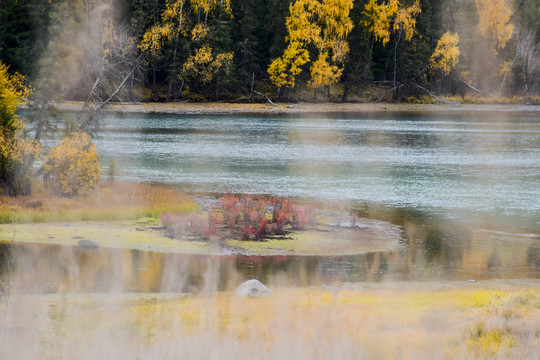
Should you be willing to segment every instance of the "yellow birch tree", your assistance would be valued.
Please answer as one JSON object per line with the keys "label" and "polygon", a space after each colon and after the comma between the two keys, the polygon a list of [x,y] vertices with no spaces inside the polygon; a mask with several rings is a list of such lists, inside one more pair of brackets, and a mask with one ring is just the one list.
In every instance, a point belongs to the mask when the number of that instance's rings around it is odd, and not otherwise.
{"label": "yellow birch tree", "polygon": [[93,191],[101,174],[101,170],[95,145],[88,134],[84,133],[75,132],[66,137],[57,145],[51,149],[44,165],[44,176],[46,183],[51,185],[54,191],[64,196],[83,195],[87,195]]}
{"label": "yellow birch tree", "polygon": [[31,190],[28,168],[34,158],[40,154],[41,149],[37,141],[31,141],[23,138],[24,124],[16,113],[17,107],[24,103],[24,99],[30,94],[31,90],[24,85],[25,80],[23,76],[16,73],[10,74],[7,67],[0,61],[0,186],[5,194],[12,196],[29,194]]}
{"label": "yellow birch tree", "polygon": [[397,51],[398,45],[403,37],[407,42],[411,40],[416,31],[416,17],[421,13],[421,9],[419,0],[414,0],[408,5],[400,4],[398,0],[393,0],[383,1],[380,5],[378,0],[369,0],[366,4],[364,8],[363,14],[365,18],[362,22],[373,36],[373,40],[381,41],[384,46],[389,42],[392,32],[397,33],[394,48],[394,62],[393,81],[396,82],[397,66]]}
{"label": "yellow birch tree", "polygon": [[514,25],[510,23],[513,13],[512,9],[505,0],[475,0],[476,8],[478,13],[479,21],[478,25],[479,31],[482,35],[492,39],[498,49],[504,48],[509,40],[512,38],[514,31]]}
{"label": "yellow birch tree", "polygon": [[379,4],[378,0],[369,0],[366,4],[364,8],[363,14],[366,18],[362,22],[373,36],[376,41],[381,41],[384,46],[389,42],[391,33],[391,23],[395,14],[396,14],[399,8],[399,0],[391,0]]}
{"label": "yellow birch tree", "polygon": [[[209,83],[217,73],[229,66],[232,61],[233,52],[213,54],[208,41],[209,28],[208,23],[208,16],[220,6],[227,14],[231,15],[230,0],[168,0],[165,5],[165,9],[161,15],[161,22],[155,25],[145,33],[139,47],[143,51],[148,51],[155,59],[160,57],[162,48],[165,42],[175,39],[182,35],[188,37],[190,42],[194,47],[192,52],[182,67],[179,77],[183,82],[188,78],[196,78],[201,84]],[[186,20],[191,17],[190,21]]]}
{"label": "yellow birch tree", "polygon": [[459,40],[458,34],[451,34],[450,32],[446,32],[440,38],[434,51],[430,58],[429,67],[432,72],[440,71],[442,74],[447,75],[454,69],[459,61],[460,51],[458,46]]}
{"label": "yellow birch tree", "polygon": [[314,88],[319,88],[337,83],[343,71],[342,64],[349,51],[349,47],[346,39],[353,27],[349,14],[353,4],[352,0],[297,0],[289,6],[290,16],[286,17],[287,39],[288,45],[282,56],[272,61],[268,69],[268,73],[273,84],[279,87],[285,86],[294,88],[296,77],[303,71],[303,66],[310,62],[310,50],[314,50],[317,56],[310,69],[311,78],[308,85]]}

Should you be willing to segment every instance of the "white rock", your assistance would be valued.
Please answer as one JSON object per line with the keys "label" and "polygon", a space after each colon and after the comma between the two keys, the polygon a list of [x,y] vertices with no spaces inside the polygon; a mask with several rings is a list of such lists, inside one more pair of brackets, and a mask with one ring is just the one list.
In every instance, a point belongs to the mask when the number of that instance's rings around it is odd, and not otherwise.
{"label": "white rock", "polygon": [[245,282],[238,286],[235,293],[236,297],[247,298],[261,298],[271,296],[271,292],[269,288],[256,279],[252,279]]}

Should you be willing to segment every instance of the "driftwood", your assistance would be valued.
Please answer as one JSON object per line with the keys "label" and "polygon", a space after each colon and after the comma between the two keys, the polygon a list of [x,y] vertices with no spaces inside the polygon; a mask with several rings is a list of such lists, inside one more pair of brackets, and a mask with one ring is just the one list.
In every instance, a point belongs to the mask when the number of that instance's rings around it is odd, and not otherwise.
{"label": "driftwood", "polygon": [[279,107],[281,106],[277,104],[272,101],[268,96],[263,93],[259,92],[255,90],[253,90],[254,93],[266,99],[267,101],[268,102],[274,106]]}

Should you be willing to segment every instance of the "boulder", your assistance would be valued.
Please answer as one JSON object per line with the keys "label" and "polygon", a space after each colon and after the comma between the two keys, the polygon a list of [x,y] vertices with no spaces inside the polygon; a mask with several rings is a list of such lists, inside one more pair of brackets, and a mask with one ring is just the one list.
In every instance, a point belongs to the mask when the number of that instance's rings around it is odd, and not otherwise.
{"label": "boulder", "polygon": [[271,296],[271,290],[259,281],[255,279],[252,279],[245,282],[238,286],[235,293],[236,297],[245,298],[261,298]]}
{"label": "boulder", "polygon": [[99,244],[98,244],[93,241],[85,239],[83,239],[78,241],[78,246],[80,250],[87,251],[97,251],[99,248]]}

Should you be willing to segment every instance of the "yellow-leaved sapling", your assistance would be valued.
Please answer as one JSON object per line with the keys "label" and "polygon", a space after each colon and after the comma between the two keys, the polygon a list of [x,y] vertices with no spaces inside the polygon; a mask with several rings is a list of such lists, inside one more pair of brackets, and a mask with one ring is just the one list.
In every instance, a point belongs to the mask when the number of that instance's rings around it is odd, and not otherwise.
{"label": "yellow-leaved sapling", "polygon": [[87,195],[93,191],[101,174],[101,170],[95,145],[92,143],[89,135],[85,133],[74,132],[63,139],[61,143],[52,148],[47,157],[47,160],[44,165],[44,178],[46,185],[52,187],[53,191],[65,196],[82,195]]}

